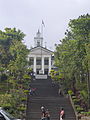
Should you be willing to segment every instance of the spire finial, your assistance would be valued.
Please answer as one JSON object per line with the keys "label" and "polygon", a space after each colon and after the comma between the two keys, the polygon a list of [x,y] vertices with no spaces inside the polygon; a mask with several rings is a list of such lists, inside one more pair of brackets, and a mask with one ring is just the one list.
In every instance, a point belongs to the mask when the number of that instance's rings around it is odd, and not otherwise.
{"label": "spire finial", "polygon": [[45,48],[47,48],[47,44],[46,46],[47,42],[45,42]]}
{"label": "spire finial", "polygon": [[39,28],[37,34],[40,34]]}

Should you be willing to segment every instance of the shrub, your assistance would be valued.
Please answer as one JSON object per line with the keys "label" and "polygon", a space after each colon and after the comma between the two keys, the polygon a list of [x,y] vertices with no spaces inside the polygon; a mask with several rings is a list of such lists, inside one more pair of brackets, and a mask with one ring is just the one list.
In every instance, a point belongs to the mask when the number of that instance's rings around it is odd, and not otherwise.
{"label": "shrub", "polygon": [[17,108],[17,109],[22,112],[24,112],[26,110],[26,106],[22,106],[24,105],[20,106]]}
{"label": "shrub", "polygon": [[23,102],[24,102],[28,99],[26,97],[22,97],[21,100]]}
{"label": "shrub", "polygon": [[83,90],[81,91],[80,92],[81,96],[83,97],[84,101],[87,101],[88,100],[88,96],[87,91]]}
{"label": "shrub", "polygon": [[72,100],[76,99],[76,96],[72,96]]}
{"label": "shrub", "polygon": [[26,94],[29,93],[29,90],[24,90],[24,94],[25,92]]}
{"label": "shrub", "polygon": [[76,99],[73,99],[74,104],[79,104],[80,101],[79,100],[75,98]]}
{"label": "shrub", "polygon": [[12,107],[13,106],[9,103],[5,104],[2,104],[2,107],[6,110],[10,110]]}
{"label": "shrub", "polygon": [[68,94],[72,96],[73,95],[73,91],[72,90],[68,90]]}
{"label": "shrub", "polygon": [[76,110],[79,106],[80,108],[80,105],[75,105]]}
{"label": "shrub", "polygon": [[84,116],[89,115],[90,115],[90,112],[81,112],[81,114],[86,115]]}
{"label": "shrub", "polygon": [[79,114],[80,113],[85,110],[81,107],[77,107],[76,110]]}

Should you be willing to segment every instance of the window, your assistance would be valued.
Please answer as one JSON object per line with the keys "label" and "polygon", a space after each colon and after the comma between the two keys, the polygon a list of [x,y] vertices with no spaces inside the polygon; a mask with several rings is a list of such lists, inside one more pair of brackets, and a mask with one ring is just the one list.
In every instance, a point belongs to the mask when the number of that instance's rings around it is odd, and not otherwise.
{"label": "window", "polygon": [[40,46],[40,42],[38,40],[37,45],[38,46]]}
{"label": "window", "polygon": [[44,65],[49,65],[49,59],[50,58],[46,57],[44,59]]}
{"label": "window", "polygon": [[36,65],[41,65],[41,58],[37,57],[39,58],[36,58]]}
{"label": "window", "polygon": [[44,74],[47,74],[48,76],[48,69],[44,69]]}
{"label": "window", "polygon": [[29,60],[29,65],[34,65],[34,58],[32,56]]}

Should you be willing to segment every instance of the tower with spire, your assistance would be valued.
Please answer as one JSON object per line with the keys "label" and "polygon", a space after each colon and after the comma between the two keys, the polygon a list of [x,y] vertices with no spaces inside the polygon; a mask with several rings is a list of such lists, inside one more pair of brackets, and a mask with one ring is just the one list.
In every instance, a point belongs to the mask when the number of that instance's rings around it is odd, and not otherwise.
{"label": "tower with spire", "polygon": [[34,47],[40,47],[38,46],[43,47],[43,38],[39,30],[39,28],[37,34],[36,32],[36,37],[34,37]]}

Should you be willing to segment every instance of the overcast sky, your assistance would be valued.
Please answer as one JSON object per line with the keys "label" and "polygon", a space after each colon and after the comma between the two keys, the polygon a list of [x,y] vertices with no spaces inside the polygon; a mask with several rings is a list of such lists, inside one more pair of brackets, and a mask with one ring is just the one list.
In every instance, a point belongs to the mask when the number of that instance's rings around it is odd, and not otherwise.
{"label": "overcast sky", "polygon": [[18,29],[19,29],[26,34],[26,38],[25,36],[24,40],[25,43],[28,47],[29,48],[34,45],[34,38],[38,29],[42,30],[41,29],[41,24],[43,19],[45,26],[43,29],[43,35],[44,39],[43,43],[44,45],[46,41],[47,48],[54,50],[55,49],[54,45],[59,43],[59,39],[60,41],[64,36],[64,34],[67,28],[68,28],[68,24],[71,18],[72,19],[77,18],[81,15],[89,13],[90,15],[90,0],[0,0],[0,30],[4,30],[5,27],[9,27],[11,28],[15,27]]}

